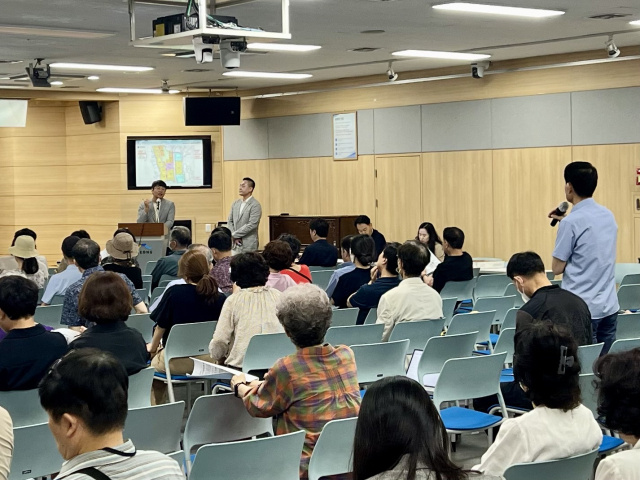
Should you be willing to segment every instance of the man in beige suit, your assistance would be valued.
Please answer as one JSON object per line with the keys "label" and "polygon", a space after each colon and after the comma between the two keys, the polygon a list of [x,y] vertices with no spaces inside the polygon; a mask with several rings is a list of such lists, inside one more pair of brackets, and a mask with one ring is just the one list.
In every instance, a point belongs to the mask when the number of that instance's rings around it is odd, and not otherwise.
{"label": "man in beige suit", "polygon": [[255,181],[247,177],[242,180],[239,189],[239,194],[242,198],[236,200],[232,205],[228,220],[228,228],[232,231],[233,247],[233,255],[240,253],[258,250],[259,243],[258,229],[262,213],[261,204],[252,196],[255,186]]}

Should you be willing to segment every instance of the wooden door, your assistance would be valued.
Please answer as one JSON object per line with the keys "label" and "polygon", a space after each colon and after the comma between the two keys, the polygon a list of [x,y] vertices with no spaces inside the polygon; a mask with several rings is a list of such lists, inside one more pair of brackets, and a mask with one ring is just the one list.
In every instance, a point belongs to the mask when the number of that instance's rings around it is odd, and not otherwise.
{"label": "wooden door", "polygon": [[376,205],[376,218],[374,227],[386,236],[387,241],[394,241],[403,242],[416,236],[417,229],[421,221],[421,178],[421,161],[419,155],[404,155],[400,156],[376,156],[375,162],[376,174],[375,183]]}

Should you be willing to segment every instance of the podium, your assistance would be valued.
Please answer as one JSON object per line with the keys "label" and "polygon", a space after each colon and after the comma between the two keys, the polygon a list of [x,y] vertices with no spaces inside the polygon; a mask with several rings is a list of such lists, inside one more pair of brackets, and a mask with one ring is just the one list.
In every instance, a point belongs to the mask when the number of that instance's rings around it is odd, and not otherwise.
{"label": "podium", "polygon": [[119,223],[117,228],[127,228],[136,238],[140,245],[139,254],[137,258],[143,274],[145,273],[146,265],[149,261],[156,261],[165,256],[168,244],[168,230],[164,223]]}

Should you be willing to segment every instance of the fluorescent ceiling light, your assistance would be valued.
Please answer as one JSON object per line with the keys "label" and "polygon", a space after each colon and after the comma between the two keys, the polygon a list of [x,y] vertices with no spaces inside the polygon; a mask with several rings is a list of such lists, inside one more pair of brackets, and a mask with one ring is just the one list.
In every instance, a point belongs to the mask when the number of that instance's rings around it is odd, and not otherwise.
{"label": "fluorescent ceiling light", "polygon": [[488,59],[492,55],[482,54],[465,53],[436,51],[414,50],[405,50],[391,53],[393,56],[406,57],[433,58],[431,59],[445,59],[467,61],[474,61]]}
{"label": "fluorescent ceiling light", "polygon": [[[121,93],[144,94],[163,94],[162,89],[155,89],[133,88],[122,88],[108,87],[106,88],[99,88],[95,91],[105,93]],[[169,90],[168,94],[175,94],[181,92],[178,90]]]}
{"label": "fluorescent ceiling light", "polygon": [[467,3],[457,3],[452,3],[437,5],[433,5],[433,9],[465,12],[515,16],[534,18],[540,18],[564,15],[564,11],[528,8],[512,7]]}
{"label": "fluorescent ceiling light", "polygon": [[0,85],[0,89],[25,89],[30,87],[31,86],[23,85],[25,86],[7,85]]}
{"label": "fluorescent ceiling light", "polygon": [[141,72],[153,70],[153,67],[132,66],[122,65],[109,65],[91,64],[69,63],[51,63],[50,67],[58,69],[66,69],[89,70],[98,70],[128,72]]}
{"label": "fluorescent ceiling light", "polygon": [[637,20],[629,22],[631,25],[637,26],[640,26],[640,20]]}
{"label": "fluorescent ceiling light", "polygon": [[88,76],[87,79],[93,81],[99,80],[100,77],[95,75],[91,75],[93,76]]}
{"label": "fluorescent ceiling light", "polygon": [[311,45],[283,44],[271,43],[249,43],[247,47],[249,50],[272,51],[300,52],[306,52],[321,49],[321,46]]}
{"label": "fluorescent ceiling light", "polygon": [[50,85],[63,85],[63,82],[61,81],[54,81],[50,82]]}
{"label": "fluorescent ceiling light", "polygon": [[237,71],[230,71],[223,74],[225,76],[236,77],[259,78],[284,79],[305,79],[313,76],[310,74],[299,74],[283,73],[261,72]]}
{"label": "fluorescent ceiling light", "polygon": [[112,32],[105,32],[70,29],[65,29],[50,27],[24,26],[17,25],[0,25],[0,34],[8,34],[53,37],[87,39],[99,39],[113,36],[116,34]]}

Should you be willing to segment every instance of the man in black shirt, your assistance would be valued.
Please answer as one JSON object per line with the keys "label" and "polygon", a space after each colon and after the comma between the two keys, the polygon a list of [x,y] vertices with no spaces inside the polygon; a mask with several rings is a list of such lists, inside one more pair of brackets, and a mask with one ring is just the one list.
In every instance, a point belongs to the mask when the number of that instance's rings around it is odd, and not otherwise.
{"label": "man in black shirt", "polygon": [[309,222],[310,235],[314,243],[306,247],[298,263],[310,266],[332,267],[336,265],[338,257],[338,251],[336,247],[328,243],[326,239],[329,231],[329,224],[325,219],[319,218],[315,218]]}
{"label": "man in black shirt", "polygon": [[360,215],[355,219],[354,224],[359,234],[363,234],[368,235],[374,240],[375,244],[376,254],[375,252],[376,258],[384,251],[387,242],[383,234],[373,228],[371,221],[369,217],[365,215]]}
{"label": "man in black shirt", "polygon": [[473,261],[471,256],[467,253],[462,251],[465,237],[463,231],[456,227],[446,227],[443,232],[443,248],[446,256],[443,262],[437,266],[431,278],[427,281],[436,291],[441,292],[445,285],[449,281],[467,281],[473,279]]}
{"label": "man in black shirt", "polygon": [[571,332],[578,345],[588,345],[592,343],[592,326],[590,312],[586,303],[578,296],[551,283],[546,276],[544,264],[540,256],[533,252],[522,252],[513,255],[507,265],[507,274],[512,280],[526,302],[517,313],[516,320],[516,326],[517,330],[534,321],[550,321],[555,324],[564,326]]}
{"label": "man in black shirt", "polygon": [[38,301],[38,287],[34,282],[26,278],[18,276],[7,276],[0,279],[0,328],[8,334],[0,343],[0,391],[23,390],[28,390],[37,388],[40,381],[48,371],[51,365],[68,351],[67,341],[64,336],[59,333],[49,332],[41,325],[34,322],[34,317]]}

